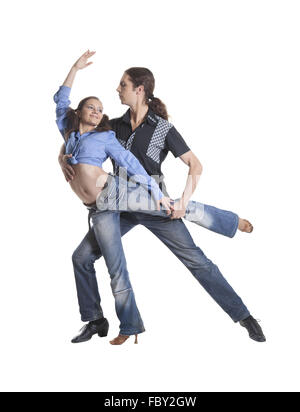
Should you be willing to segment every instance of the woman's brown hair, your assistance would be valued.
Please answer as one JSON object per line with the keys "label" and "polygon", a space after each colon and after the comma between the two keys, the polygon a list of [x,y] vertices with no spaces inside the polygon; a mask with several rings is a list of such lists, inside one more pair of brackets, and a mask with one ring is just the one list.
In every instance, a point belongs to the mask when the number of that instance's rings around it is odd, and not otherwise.
{"label": "woman's brown hair", "polygon": [[[80,119],[77,113],[77,112],[82,110],[82,108],[86,102],[90,99],[95,99],[99,101],[100,101],[97,97],[93,96],[89,96],[81,100],[76,109],[69,108],[67,114],[66,113],[67,121],[67,126],[65,134],[65,140],[67,141],[70,135],[73,131],[78,131],[79,129]],[[104,114],[101,121],[97,127],[93,130],[100,132],[111,130],[111,129],[108,116]]]}
{"label": "woman's brown hair", "polygon": [[129,77],[135,87],[144,86],[145,95],[146,103],[153,112],[167,121],[169,116],[165,104],[158,98],[153,96],[155,85],[155,81],[154,77],[152,73],[149,69],[141,67],[132,67],[125,71],[125,72]]}

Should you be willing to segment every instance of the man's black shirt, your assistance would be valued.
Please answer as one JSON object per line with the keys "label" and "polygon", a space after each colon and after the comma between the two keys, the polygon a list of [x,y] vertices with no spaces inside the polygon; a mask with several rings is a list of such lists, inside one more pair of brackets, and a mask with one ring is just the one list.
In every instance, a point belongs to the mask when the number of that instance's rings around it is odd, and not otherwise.
{"label": "man's black shirt", "polygon": [[[148,174],[152,176],[158,180],[162,181],[163,177],[161,169],[161,165],[170,150],[175,157],[179,157],[190,150],[182,137],[172,124],[158,116],[149,108],[144,120],[133,133],[130,118],[130,109],[120,118],[111,119],[110,123],[112,130],[116,133],[116,137],[123,147],[132,152],[140,162]],[[164,194],[167,195],[165,185],[160,183],[160,187]],[[117,172],[116,166],[113,162],[115,174]]]}

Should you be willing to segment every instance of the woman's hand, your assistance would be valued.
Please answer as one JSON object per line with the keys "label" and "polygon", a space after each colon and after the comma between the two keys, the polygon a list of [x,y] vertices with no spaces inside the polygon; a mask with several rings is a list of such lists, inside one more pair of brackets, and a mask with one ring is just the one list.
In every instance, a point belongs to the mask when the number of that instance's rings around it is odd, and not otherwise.
{"label": "woman's hand", "polygon": [[58,160],[63,173],[67,182],[72,181],[75,175],[75,172],[72,166],[67,163],[68,158],[72,157],[72,154],[62,154],[64,155],[59,155]]}
{"label": "woman's hand", "polygon": [[91,52],[89,50],[86,52],[75,62],[67,76],[63,84],[63,86],[68,86],[66,87],[72,88],[73,83],[77,73],[77,71],[83,69],[92,64],[92,62],[88,62],[88,59],[93,56],[96,52],[95,51]]}
{"label": "woman's hand", "polygon": [[185,216],[186,212],[186,207],[183,199],[180,199],[173,204],[173,208],[172,215],[171,219],[179,219]]}
{"label": "woman's hand", "polygon": [[174,209],[172,205],[171,204],[171,199],[168,197],[164,197],[158,201],[157,204],[157,210],[160,210],[160,205],[162,205],[163,209],[166,210],[167,214],[168,215],[172,214],[171,213]]}
{"label": "woman's hand", "polygon": [[73,66],[76,70],[80,70],[85,68],[93,63],[94,62],[88,62],[88,59],[92,57],[96,52],[94,51],[90,52],[89,50],[83,54],[74,64]]}

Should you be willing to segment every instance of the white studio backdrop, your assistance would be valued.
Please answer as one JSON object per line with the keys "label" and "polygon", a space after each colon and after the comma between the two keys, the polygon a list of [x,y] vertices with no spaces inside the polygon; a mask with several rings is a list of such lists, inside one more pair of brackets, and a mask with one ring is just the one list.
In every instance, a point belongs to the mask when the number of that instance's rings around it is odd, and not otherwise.
{"label": "white studio backdrop", "polygon": [[[2,160],[0,164],[2,180],[0,311],[1,315],[0,391],[298,391],[299,349],[299,218],[298,148],[299,132],[299,37],[299,1],[176,1],[73,1],[29,1],[8,1],[2,6],[1,39],[1,126]],[[224,209],[232,210],[253,222],[255,229],[252,235],[238,233],[234,239],[227,239],[188,223],[192,236],[208,257],[214,261],[256,318],[260,318],[267,340],[264,345],[249,340],[246,330],[233,323],[211,299],[181,263],[145,228],[137,227],[124,238],[124,247],[138,305],[146,327],[138,345],[129,340],[121,347],[112,347],[108,341],[119,333],[107,271],[103,261],[96,264],[104,312],[111,325],[108,338],[92,340],[82,345],[73,345],[69,342],[81,326],[70,256],[87,231],[87,211],[65,182],[56,159],[62,140],[55,124],[53,96],[75,60],[88,48],[97,52],[93,59],[94,64],[78,74],[71,95],[74,107],[85,96],[93,94],[101,97],[106,113],[111,117],[120,116],[128,108],[121,105],[115,90],[124,70],[132,66],[149,66],[156,78],[155,95],[166,103],[173,123],[203,164],[203,174],[193,198]],[[175,197],[181,196],[188,169],[170,154],[162,167],[170,194]],[[109,160],[104,166],[110,170]]]}

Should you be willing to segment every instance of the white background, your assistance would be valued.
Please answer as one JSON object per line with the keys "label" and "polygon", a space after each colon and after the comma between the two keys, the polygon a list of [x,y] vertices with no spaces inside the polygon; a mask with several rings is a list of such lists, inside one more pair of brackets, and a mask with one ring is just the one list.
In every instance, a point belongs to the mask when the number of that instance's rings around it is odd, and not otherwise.
{"label": "white background", "polygon": [[[1,13],[1,171],[2,199],[1,203],[0,376],[2,391],[299,391],[299,374],[299,146],[299,1],[225,1],[130,0],[124,1],[28,1],[4,2]],[[260,319],[268,342],[261,344],[250,340],[246,331],[228,317],[206,293],[183,265],[145,228],[137,227],[124,238],[124,246],[138,305],[146,327],[137,346],[130,340],[120,347],[110,346],[109,340],[117,335],[119,322],[115,314],[108,274],[103,260],[96,265],[104,312],[111,325],[108,338],[95,337],[88,343],[74,346],[69,342],[81,327],[70,255],[87,231],[87,212],[64,180],[56,158],[62,141],[56,127],[52,97],[73,63],[88,48],[97,51],[93,65],[78,74],[72,93],[73,106],[86,95],[95,94],[102,99],[106,113],[113,117],[121,115],[127,108],[121,105],[115,90],[124,70],[134,65],[150,67],[156,78],[155,95],[166,103],[173,123],[203,164],[204,171],[193,199],[234,211],[253,222],[255,229],[252,235],[238,233],[234,239],[228,239],[187,223],[196,242],[216,264],[247,305],[254,317]],[[170,194],[179,197],[184,186],[188,169],[170,154],[163,166]]]}

